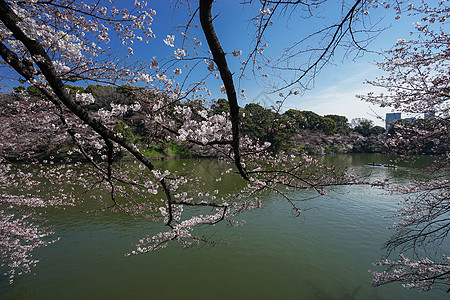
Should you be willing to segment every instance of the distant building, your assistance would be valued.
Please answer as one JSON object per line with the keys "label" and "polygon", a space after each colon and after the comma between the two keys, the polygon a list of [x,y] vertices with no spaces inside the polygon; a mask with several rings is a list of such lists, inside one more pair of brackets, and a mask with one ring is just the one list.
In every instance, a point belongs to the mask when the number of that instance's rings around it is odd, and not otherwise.
{"label": "distant building", "polygon": [[424,119],[433,118],[435,118],[435,113],[434,111],[430,111],[425,113],[424,114]]}
{"label": "distant building", "polygon": [[391,124],[395,122],[396,121],[401,119],[401,113],[386,113],[385,128],[388,132],[391,127]]}

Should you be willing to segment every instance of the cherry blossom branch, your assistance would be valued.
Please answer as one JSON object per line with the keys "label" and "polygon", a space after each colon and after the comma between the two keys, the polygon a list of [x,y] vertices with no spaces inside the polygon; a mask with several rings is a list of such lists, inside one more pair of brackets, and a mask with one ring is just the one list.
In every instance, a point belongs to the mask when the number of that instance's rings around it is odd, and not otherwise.
{"label": "cherry blossom branch", "polygon": [[[54,232],[46,228],[33,223],[30,221],[31,215],[29,214],[23,215],[18,217],[17,215],[8,213],[1,209],[0,214],[0,257],[2,261],[1,266],[7,265],[9,269],[7,272],[9,282],[12,283],[15,276],[24,273],[29,273],[39,260],[33,259],[31,253],[35,248],[44,247],[57,241],[58,239],[48,239]],[[19,272],[16,271],[18,268]]]}
{"label": "cherry blossom branch", "polygon": [[[371,93],[359,97],[366,101],[407,113],[428,113],[432,117],[425,119],[419,119],[412,122],[397,122],[392,125],[392,131],[386,143],[387,153],[412,154],[432,154],[437,156],[430,166],[422,171],[422,178],[407,185],[396,185],[388,184],[383,187],[391,193],[401,195],[403,199],[397,214],[391,217],[399,220],[391,227],[397,232],[385,243],[386,257],[400,250],[411,254],[413,259],[406,258],[406,254],[401,254],[399,260],[393,261],[386,259],[374,265],[387,267],[386,271],[378,272],[372,271],[374,278],[372,284],[376,286],[397,281],[403,282],[405,288],[421,288],[428,291],[435,286],[442,286],[450,293],[449,258],[444,255],[440,258],[436,256],[444,251],[439,247],[448,240],[450,229],[450,201],[448,173],[450,160],[448,155],[450,126],[449,117],[449,59],[448,46],[450,37],[444,29],[448,27],[450,9],[445,0],[438,5],[422,2],[418,7],[410,3],[405,10],[411,15],[420,17],[426,24],[414,23],[416,32],[412,32],[410,40],[399,39],[392,49],[385,52],[385,60],[377,65],[388,75],[366,82],[373,86],[384,88],[385,92],[377,94]],[[418,259],[423,253],[435,257]],[[400,17],[400,9],[398,5],[396,17]],[[402,156],[398,161],[406,161],[406,156]]]}
{"label": "cherry blossom branch", "polygon": [[[387,259],[374,265],[379,266],[388,266],[391,271],[389,272],[385,271],[381,272],[371,271],[375,278],[372,282],[372,286],[378,286],[394,282],[404,282],[403,286],[407,288],[420,288],[428,292],[434,285],[443,285],[444,287],[448,287],[448,278],[450,274],[450,257],[443,257],[443,262],[437,263],[427,258],[416,260],[406,258],[403,254],[400,254],[400,259],[396,261],[392,261]],[[450,292],[449,288],[446,293]]]}
{"label": "cherry blossom branch", "polygon": [[[106,127],[98,120],[94,118],[71,98],[65,88],[64,85],[58,76],[54,68],[51,60],[44,48],[40,45],[38,41],[34,40],[29,37],[16,25],[20,23],[19,18],[9,6],[2,0],[0,0],[0,19],[8,29],[12,32],[14,36],[24,44],[30,52],[33,57],[38,57],[35,62],[42,72],[51,87],[60,101],[79,118],[87,124],[105,140],[111,140],[117,143],[129,151],[135,158],[141,162],[151,171],[155,169],[152,163],[138,151],[136,147],[123,138],[117,135]],[[170,226],[173,220],[172,213],[172,198],[171,193],[163,177],[160,181],[162,188],[167,197],[169,213],[169,219],[166,224]],[[24,73],[23,69],[20,73]]]}

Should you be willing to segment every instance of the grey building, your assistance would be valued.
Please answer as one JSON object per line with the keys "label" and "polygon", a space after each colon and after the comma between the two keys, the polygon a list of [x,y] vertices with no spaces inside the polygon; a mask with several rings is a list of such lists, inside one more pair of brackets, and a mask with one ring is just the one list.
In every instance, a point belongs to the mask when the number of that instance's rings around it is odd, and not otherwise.
{"label": "grey building", "polygon": [[390,128],[392,123],[394,123],[396,121],[401,119],[401,113],[386,113],[385,128],[388,132]]}
{"label": "grey building", "polygon": [[430,111],[425,113],[424,114],[424,119],[433,118],[435,118],[435,113],[434,111]]}

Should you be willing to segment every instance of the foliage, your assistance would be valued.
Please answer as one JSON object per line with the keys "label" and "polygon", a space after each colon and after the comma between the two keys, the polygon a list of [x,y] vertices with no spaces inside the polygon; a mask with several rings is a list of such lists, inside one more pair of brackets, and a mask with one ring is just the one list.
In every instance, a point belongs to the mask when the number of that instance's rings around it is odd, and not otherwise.
{"label": "foliage", "polygon": [[301,111],[293,109],[289,109],[283,114],[286,118],[287,122],[293,127],[294,132],[298,133],[299,129],[304,129],[308,128],[307,121],[306,117],[305,117]]}
{"label": "foliage", "polygon": [[334,120],[334,118],[341,119],[347,119],[343,116],[331,115],[334,117],[325,116],[323,117],[313,112],[309,111],[300,111],[293,109],[288,109],[283,115],[289,123],[293,128],[293,133],[299,133],[299,129],[319,130],[323,132],[328,135],[331,135],[337,132],[337,124]]}
{"label": "foliage", "polygon": [[242,129],[243,133],[254,140],[258,140],[262,143],[266,142],[270,144],[268,150],[275,153],[289,148],[289,140],[288,129],[278,113],[273,112],[271,109],[263,108],[260,104],[250,103],[245,106],[242,110],[243,116]]}
{"label": "foliage", "polygon": [[372,121],[365,118],[353,118],[350,123],[350,127],[353,129],[363,124],[367,124],[368,127],[372,127],[373,126],[373,122]]}
{"label": "foliage", "polygon": [[215,114],[220,114],[229,112],[229,105],[226,99],[220,98],[216,101],[216,102],[212,104],[212,113]]}
{"label": "foliage", "polygon": [[383,127],[379,126],[375,126],[373,125],[373,121],[365,119],[366,118],[354,118],[356,119],[352,119],[351,125],[353,129],[353,131],[357,132],[363,136],[366,137],[373,135],[380,135],[386,132],[386,131]]}
{"label": "foliage", "polygon": [[370,130],[370,134],[375,135],[380,135],[386,133],[386,130],[382,127],[377,125],[377,126],[372,127]]}
{"label": "foliage", "polygon": [[348,123],[348,119],[344,116],[336,115],[333,114],[329,115],[325,115],[324,117],[332,119],[336,124],[336,132],[339,133],[344,134],[348,134],[350,131],[351,130],[349,125]]}
{"label": "foliage", "polygon": [[114,127],[114,131],[116,134],[120,134],[124,139],[131,143],[135,144],[139,141],[139,137],[135,136],[132,131],[132,129],[125,123],[120,121],[116,123],[116,124]]}
{"label": "foliage", "polygon": [[282,151],[290,151],[293,145],[290,141],[294,135],[301,133],[300,129],[309,129],[313,131],[321,131],[328,135],[333,135],[336,131],[336,124],[332,118],[323,117],[313,112],[307,111],[299,111],[291,108],[282,114],[274,112],[270,109],[264,108],[258,104],[251,103],[246,105],[242,111],[244,115],[243,120],[243,133],[254,139],[258,139],[262,142],[267,142],[271,144],[269,150],[275,153]]}
{"label": "foliage", "polygon": [[[62,199],[73,199],[73,192],[63,189],[71,179],[81,183],[86,190],[98,190],[108,199],[98,199],[104,209],[124,211],[130,215],[144,217],[165,223],[167,231],[139,240],[131,254],[143,253],[166,247],[173,240],[187,248],[196,245],[205,240],[192,232],[195,226],[227,222],[231,225],[241,224],[235,218],[246,210],[260,207],[259,194],[269,191],[280,194],[290,204],[297,215],[303,213],[286,191],[312,189],[323,195],[327,186],[362,183],[351,176],[343,175],[307,156],[293,157],[284,153],[286,136],[304,121],[305,127],[331,134],[336,131],[337,126],[333,118],[324,118],[312,112],[301,112],[301,121],[255,105],[249,105],[240,110],[238,97],[245,98],[245,89],[236,90],[234,74],[242,78],[252,74],[278,94],[277,103],[282,103],[289,95],[297,95],[312,85],[314,77],[333,57],[338,47],[360,49],[370,42],[365,28],[370,2],[359,0],[349,3],[343,1],[336,20],[281,46],[280,55],[274,61],[263,53],[267,46],[264,33],[277,21],[303,20],[320,17],[323,10],[335,7],[326,1],[244,1],[252,14],[250,25],[255,31],[248,56],[241,58],[242,50],[222,48],[214,27],[213,0],[177,1],[174,5],[176,11],[180,10],[185,22],[161,39],[171,54],[164,59],[157,59],[151,54],[143,61],[135,60],[133,47],[146,47],[147,40],[156,38],[151,26],[156,13],[143,1],[124,1],[117,5],[101,0],[92,4],[79,1],[0,1],[0,54],[3,64],[15,72],[16,78],[31,88],[29,94],[18,88],[19,97],[10,106],[18,120],[11,130],[10,124],[3,124],[1,143],[20,153],[20,146],[54,135],[71,139],[74,147],[65,154],[79,153],[88,161],[90,166],[83,176],[74,177],[73,166],[67,160],[67,169],[50,161],[48,169],[38,174],[55,185],[55,195]],[[218,197],[218,192],[206,190],[201,184],[202,178],[188,172],[180,174],[157,168],[136,144],[137,139],[131,123],[149,134],[145,142],[158,148],[166,141],[175,141],[218,150],[231,165],[227,173],[239,174],[248,184],[238,192]],[[13,195],[6,187],[14,187],[20,182],[26,185],[37,185],[28,173],[22,172],[13,178],[7,173],[12,164],[2,156],[0,162],[5,193],[1,200],[21,198],[24,205],[31,206],[35,201],[34,194]],[[216,113],[204,105],[214,86],[208,78],[220,78],[227,103],[222,100]],[[140,164],[138,172],[133,172],[114,161],[122,151],[127,151]],[[4,210],[0,210],[2,219],[12,226],[3,225],[9,235],[22,228],[36,231],[29,223],[15,222]],[[210,214],[184,214],[183,208],[201,206],[211,208]],[[23,241],[35,245],[45,245],[42,234],[34,234],[37,239]],[[22,241],[18,238],[4,239],[7,249]],[[230,70],[229,59],[239,60],[239,69]],[[4,255],[13,262],[17,254],[12,250]],[[89,85],[85,90],[67,86],[69,84]],[[24,257],[29,248],[20,248],[19,256]],[[137,198],[145,199],[145,203],[135,203]],[[10,143],[9,136],[15,137],[14,143]],[[204,36],[205,44],[197,35]]]}
{"label": "foliage", "polygon": [[91,104],[90,109],[95,111],[101,108],[111,110],[111,104],[122,105],[128,105],[132,103],[131,97],[123,93],[122,90],[112,86],[96,85],[91,84],[86,88],[85,92],[93,95],[95,102]]}
{"label": "foliage", "polygon": [[320,130],[324,132],[325,134],[330,135],[336,133],[337,127],[335,121],[331,118],[324,117],[322,118],[321,119],[319,125]]}
{"label": "foliage", "polygon": [[[408,113],[434,112],[435,117],[427,120],[418,120],[414,122],[396,122],[387,146],[393,153],[410,154],[422,153],[430,149],[445,154],[437,158],[424,173],[430,178],[417,181],[409,186],[386,184],[385,188],[391,192],[403,195],[402,207],[396,216],[400,219],[394,226],[396,233],[386,244],[387,256],[395,250],[403,252],[407,251],[413,258],[408,258],[406,253],[400,254],[400,259],[392,260],[387,258],[376,265],[386,267],[385,271],[373,271],[374,279],[372,284],[376,286],[392,282],[403,282],[406,288],[421,288],[425,290],[440,286],[450,291],[450,278],[449,257],[439,251],[438,246],[448,240],[450,224],[449,217],[450,205],[449,182],[448,178],[449,166],[448,145],[450,129],[449,118],[449,55],[448,48],[450,38],[447,32],[450,8],[446,0],[436,5],[423,1],[419,6],[409,5],[405,8],[410,14],[419,17],[424,25],[419,22],[414,23],[415,31],[409,40],[399,39],[393,49],[385,53],[386,59],[377,65],[388,75],[367,82],[371,85],[384,88],[387,92],[378,94],[372,93],[360,97],[369,102],[389,107]],[[431,256],[434,252],[434,257],[420,257],[424,255]]]}
{"label": "foliage", "polygon": [[184,142],[180,142],[170,141],[169,145],[170,153],[173,155],[188,155],[192,154],[192,152],[191,148],[188,143]]}
{"label": "foliage", "polygon": [[[70,84],[65,84],[65,87],[69,90],[69,94],[75,95],[77,94],[86,93],[90,93],[86,91],[84,87],[69,85]],[[42,94],[40,93],[39,94],[42,98]],[[30,86],[29,88],[33,87],[34,86]],[[39,91],[38,89],[35,90]],[[28,88],[27,89],[28,91]]]}

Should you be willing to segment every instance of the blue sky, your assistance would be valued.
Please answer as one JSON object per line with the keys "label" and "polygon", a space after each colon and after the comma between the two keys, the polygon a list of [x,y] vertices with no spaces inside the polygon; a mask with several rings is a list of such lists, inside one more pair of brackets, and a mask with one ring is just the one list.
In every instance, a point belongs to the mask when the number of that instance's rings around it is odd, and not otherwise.
{"label": "blue sky", "polygon": [[[361,117],[373,120],[378,125],[384,126],[383,120],[377,119],[375,115],[384,116],[386,112],[391,112],[391,108],[383,109],[357,99],[355,94],[364,94],[375,89],[371,86],[363,84],[365,79],[372,79],[382,74],[375,65],[375,61],[380,61],[381,57],[375,54],[367,53],[353,61],[352,56],[344,60],[339,50],[333,62],[327,66],[323,70],[316,78],[314,88],[307,91],[302,95],[292,96],[284,103],[284,109],[294,108],[301,110],[311,110],[321,115],[330,114],[344,115],[350,120],[354,118]],[[217,14],[214,23],[218,35],[225,52],[229,53],[234,50],[243,50],[243,59],[249,52],[249,45],[254,29],[248,22],[249,18],[255,13],[255,9],[248,5],[244,7],[238,1],[222,0],[213,5],[213,14]],[[290,21],[279,20],[274,27],[269,29],[268,34],[269,46],[267,50],[275,57],[288,43],[318,29],[323,25],[339,18],[340,5],[332,3],[322,11],[324,17],[297,21],[294,16]],[[398,20],[394,20],[393,10],[378,9],[372,10],[365,21],[374,24],[379,22],[378,27],[390,27],[383,31],[369,46],[370,50],[379,51],[391,48],[399,38],[408,38],[410,31],[414,30],[412,23],[419,20],[415,18],[403,16]],[[176,35],[176,43],[179,36],[174,31],[170,29],[187,19],[183,10],[170,10],[168,1],[155,1],[148,4],[157,11],[153,27],[157,37],[152,43],[157,44],[158,52],[173,51],[162,43],[167,31]],[[241,80],[241,87],[246,89],[247,100],[239,100],[242,106],[251,102],[258,102],[265,88],[261,83],[257,84],[250,75],[248,80]],[[225,96],[219,92],[221,81],[209,82],[213,94],[211,98],[216,99]],[[239,73],[239,60],[229,55],[228,60],[232,72]],[[268,95],[274,101],[278,100],[277,95]],[[204,41],[202,34],[198,31],[198,37]]]}
{"label": "blue sky", "polygon": [[[289,97],[284,105],[284,109],[294,108],[301,110],[311,110],[321,115],[330,114],[344,115],[349,119],[360,117],[371,119],[378,125],[383,125],[383,120],[376,120],[375,114],[382,116],[392,109],[382,109],[356,99],[355,94],[364,94],[374,89],[362,83],[366,79],[372,79],[381,74],[374,62],[382,59],[378,56],[367,52],[363,57],[353,60],[351,56],[343,61],[342,51],[338,51],[333,63],[325,67],[315,79],[314,88],[301,95]],[[218,35],[225,52],[230,53],[234,50],[242,50],[243,55],[238,58],[227,55],[231,71],[238,75],[240,66],[239,59],[244,59],[250,50],[249,45],[255,28],[249,22],[250,17],[258,12],[259,7],[239,4],[240,0],[219,0],[213,6],[213,15],[217,14],[214,23]],[[186,8],[175,9],[171,7],[176,1],[149,0],[147,6],[157,11],[151,28],[157,37],[146,44],[137,42],[133,46],[135,54],[132,59],[147,61],[154,56],[159,59],[169,56],[173,56],[174,49],[180,46],[181,36],[175,29],[178,24],[185,24],[189,18]],[[322,18],[300,19],[293,15],[290,20],[282,19],[275,19],[275,25],[267,31],[267,37],[269,44],[266,52],[275,58],[280,55],[280,51],[291,43],[339,19],[341,8],[337,1],[329,1],[330,3],[320,11]],[[380,21],[378,27],[393,26],[387,29],[376,38],[369,48],[376,51],[390,49],[399,38],[408,38],[409,32],[413,30],[412,22],[418,21],[411,17],[403,17],[399,20],[394,20],[393,10],[377,9],[371,11],[365,19],[366,24],[374,24]],[[240,87],[246,90],[247,100],[240,100],[241,107],[250,102],[259,102],[256,98],[264,92],[265,88],[260,81],[255,80],[252,76],[248,76],[247,80],[241,80]],[[212,92],[211,100],[225,96],[219,91],[222,84],[219,80],[213,79],[207,83]],[[201,63],[190,79],[194,81],[206,73],[206,65]],[[175,48],[167,46],[163,41],[168,34],[175,34]],[[206,43],[200,30],[194,29],[198,39],[202,41],[204,51]],[[122,0],[115,3],[119,8],[123,5],[132,6],[134,2]],[[277,95],[268,95],[274,101],[278,100]],[[193,24],[199,24],[197,16]],[[1,68],[0,72],[5,75],[5,69]],[[350,0],[348,6],[354,3]],[[120,44],[112,42],[113,46]],[[191,3],[196,6],[196,1]],[[187,73],[183,68],[183,74]],[[235,79],[237,85],[239,80]]]}

